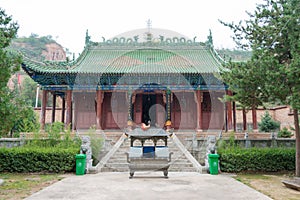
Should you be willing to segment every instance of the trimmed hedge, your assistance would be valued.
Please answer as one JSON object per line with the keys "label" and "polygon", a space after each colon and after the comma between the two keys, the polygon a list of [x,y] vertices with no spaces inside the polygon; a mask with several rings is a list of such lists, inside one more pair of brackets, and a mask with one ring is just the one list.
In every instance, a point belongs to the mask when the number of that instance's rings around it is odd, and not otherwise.
{"label": "trimmed hedge", "polygon": [[275,172],[285,170],[295,170],[295,155],[296,151],[295,148],[251,148],[247,149],[235,148],[231,148],[229,149],[225,149],[218,152],[220,155],[220,167],[221,171],[226,172],[256,171],[267,172]]}
{"label": "trimmed hedge", "polygon": [[0,148],[0,172],[16,172],[20,173],[35,172],[71,172],[75,171],[75,156],[78,152],[78,148],[70,148],[66,149],[58,148],[37,148],[39,147],[31,148],[21,147],[19,148]]}

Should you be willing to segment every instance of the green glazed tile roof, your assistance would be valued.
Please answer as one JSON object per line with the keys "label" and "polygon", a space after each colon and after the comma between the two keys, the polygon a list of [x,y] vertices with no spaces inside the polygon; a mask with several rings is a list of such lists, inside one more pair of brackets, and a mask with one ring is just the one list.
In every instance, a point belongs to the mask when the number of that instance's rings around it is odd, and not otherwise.
{"label": "green glazed tile roof", "polygon": [[26,66],[27,70],[44,74],[75,74],[79,73],[96,74],[166,74],[172,73],[197,74],[217,73],[222,65],[222,61],[214,51],[213,49],[201,43],[197,43],[189,44],[185,43],[175,44],[151,44],[147,43],[125,44],[105,44],[101,43],[88,45],[78,59],[72,63],[60,62],[39,62],[24,58],[24,65]]}

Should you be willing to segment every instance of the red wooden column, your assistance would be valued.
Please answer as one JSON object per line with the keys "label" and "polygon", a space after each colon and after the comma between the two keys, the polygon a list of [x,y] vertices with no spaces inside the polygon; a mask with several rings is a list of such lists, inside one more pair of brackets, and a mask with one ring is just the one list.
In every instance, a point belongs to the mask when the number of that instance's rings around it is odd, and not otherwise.
{"label": "red wooden column", "polygon": [[56,107],[56,96],[55,92],[53,92],[53,96],[52,109],[52,123],[56,122],[55,121]]}
{"label": "red wooden column", "polygon": [[134,99],[133,95],[134,96],[132,92],[132,90],[131,92],[130,90],[126,92],[126,101],[128,106],[127,109],[128,107],[127,112],[127,127],[130,129],[132,129],[133,125],[133,111],[132,113],[133,109],[133,97]]}
{"label": "red wooden column", "polygon": [[[165,100],[162,100],[166,103],[165,107],[166,111],[165,115],[166,113],[165,120],[165,126],[167,130],[170,130],[172,126],[173,125],[173,128],[175,124],[173,124],[172,125],[171,118],[171,113],[172,115],[171,111],[172,105],[171,107],[172,97],[172,92],[168,89],[167,88],[165,95]],[[174,121],[172,122],[174,123]]]}
{"label": "red wooden column", "polygon": [[247,129],[247,120],[246,111],[244,107],[242,111],[243,125],[243,131],[246,131]]}
{"label": "red wooden column", "polygon": [[202,109],[203,93],[199,90],[197,90],[196,93],[196,99],[195,97],[197,108],[197,130],[201,131],[203,130],[202,121],[203,121],[202,118]]}
{"label": "red wooden column", "polygon": [[[231,102],[227,102],[226,105],[227,103],[227,124],[228,130],[232,130],[233,126],[232,125],[232,106]],[[227,90],[226,93],[228,96],[232,96],[232,92]]]}
{"label": "red wooden column", "polygon": [[257,120],[257,116],[256,109],[253,105],[252,110],[252,118],[253,126],[253,130],[257,130],[258,129]]}
{"label": "red wooden column", "polygon": [[41,129],[44,129],[45,125],[46,117],[46,108],[48,95],[48,91],[47,90],[43,90],[42,95],[42,100],[41,115],[41,119],[40,121],[41,125]]}
{"label": "red wooden column", "polygon": [[65,125],[67,128],[70,124],[71,127],[72,119],[72,92],[71,90],[67,90],[66,93],[66,118]]}
{"label": "red wooden column", "polygon": [[233,112],[233,129],[235,133],[236,131],[236,105],[235,101],[232,102]]}
{"label": "red wooden column", "polygon": [[102,110],[103,96],[103,92],[101,90],[97,90],[96,93],[96,98],[97,104],[96,111],[96,115],[97,129],[102,129]]}
{"label": "red wooden column", "polygon": [[62,107],[61,120],[62,123],[65,123],[65,104],[66,100],[65,102],[65,97],[66,96],[62,97]]}

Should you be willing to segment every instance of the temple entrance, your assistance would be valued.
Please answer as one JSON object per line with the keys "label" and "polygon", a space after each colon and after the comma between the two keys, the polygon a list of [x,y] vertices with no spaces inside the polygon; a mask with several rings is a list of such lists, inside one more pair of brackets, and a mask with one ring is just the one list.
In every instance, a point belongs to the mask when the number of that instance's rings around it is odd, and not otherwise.
{"label": "temple entrance", "polygon": [[148,125],[150,120],[150,122],[151,126],[155,125],[156,121],[156,95],[154,94],[143,94],[142,97],[142,122]]}

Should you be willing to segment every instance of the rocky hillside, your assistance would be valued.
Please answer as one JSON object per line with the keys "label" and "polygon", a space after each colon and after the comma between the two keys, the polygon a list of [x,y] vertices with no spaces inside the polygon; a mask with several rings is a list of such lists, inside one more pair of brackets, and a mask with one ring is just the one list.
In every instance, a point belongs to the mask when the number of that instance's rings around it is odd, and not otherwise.
{"label": "rocky hillside", "polygon": [[39,37],[36,35],[32,34],[31,36],[27,38],[28,37],[17,38],[13,40],[11,44],[11,48],[18,50],[19,50],[24,53],[24,55],[35,60],[44,61],[44,60],[61,61],[65,61],[66,59],[66,53],[63,47],[54,40],[53,40],[51,36],[47,36]]}

